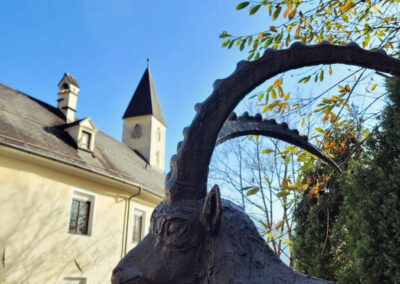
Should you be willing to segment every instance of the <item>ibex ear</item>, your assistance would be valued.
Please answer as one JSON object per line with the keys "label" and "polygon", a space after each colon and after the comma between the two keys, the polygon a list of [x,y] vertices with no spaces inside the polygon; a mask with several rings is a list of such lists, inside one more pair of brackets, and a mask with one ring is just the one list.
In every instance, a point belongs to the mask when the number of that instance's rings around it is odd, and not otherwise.
{"label": "ibex ear", "polygon": [[221,200],[219,189],[218,185],[214,185],[210,192],[207,195],[205,199],[200,217],[201,224],[205,227],[206,231],[213,233],[217,231],[220,223],[222,211]]}

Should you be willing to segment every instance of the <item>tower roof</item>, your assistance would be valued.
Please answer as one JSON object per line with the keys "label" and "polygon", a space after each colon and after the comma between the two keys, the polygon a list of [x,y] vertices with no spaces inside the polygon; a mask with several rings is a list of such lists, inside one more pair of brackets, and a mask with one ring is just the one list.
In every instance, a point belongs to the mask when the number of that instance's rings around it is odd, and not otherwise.
{"label": "tower roof", "polygon": [[74,85],[79,88],[79,86],[76,80],[76,78],[71,75],[67,73],[66,74],[65,72],[63,77],[60,81],[58,85],[60,85],[64,78],[65,78],[67,82],[73,85]]}
{"label": "tower roof", "polygon": [[147,67],[133,96],[124,114],[123,119],[131,117],[146,115],[152,115],[159,120],[162,124],[166,125],[164,117],[158,97],[156,91],[152,77],[149,67]]}

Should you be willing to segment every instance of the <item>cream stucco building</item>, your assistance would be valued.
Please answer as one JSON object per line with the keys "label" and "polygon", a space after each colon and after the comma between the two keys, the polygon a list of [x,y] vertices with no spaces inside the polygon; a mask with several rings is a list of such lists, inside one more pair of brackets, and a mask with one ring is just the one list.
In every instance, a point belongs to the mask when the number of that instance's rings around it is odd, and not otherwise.
{"label": "cream stucco building", "polygon": [[112,269],[127,252],[138,243],[148,229],[153,208],[163,199],[165,144],[166,125],[149,69],[146,70],[123,117],[124,129],[122,142],[116,140],[99,130],[91,118],[75,119],[80,88],[74,77],[66,73],[59,84],[58,106],[54,107],[13,89],[0,84],[0,252],[1,256],[0,271],[0,283],[110,283]]}

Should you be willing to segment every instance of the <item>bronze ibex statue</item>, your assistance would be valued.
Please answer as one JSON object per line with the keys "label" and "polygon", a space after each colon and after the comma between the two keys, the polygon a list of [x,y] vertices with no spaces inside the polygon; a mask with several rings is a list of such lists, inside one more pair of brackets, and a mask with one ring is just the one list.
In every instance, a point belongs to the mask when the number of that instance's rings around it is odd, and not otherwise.
{"label": "bronze ibex statue", "polygon": [[[218,187],[214,186],[208,194],[206,188],[209,162],[216,143],[234,136],[250,134],[269,135],[282,135],[278,138],[293,143],[288,130],[281,133],[264,131],[260,131],[261,126],[250,126],[246,129],[229,130],[229,126],[223,127],[236,105],[251,91],[266,80],[276,75],[289,70],[312,65],[342,63],[368,68],[398,76],[400,75],[400,61],[389,57],[383,50],[367,51],[352,43],[346,46],[335,46],[325,41],[318,45],[308,47],[298,42],[284,50],[268,50],[257,60],[252,62],[240,61],[234,73],[225,79],[215,81],[213,94],[204,102],[195,106],[196,115],[191,125],[184,130],[184,141],[178,145],[178,153],[171,158],[171,172],[166,176],[165,200],[153,211],[149,234],[122,259],[113,272],[112,283],[218,283],[241,284],[254,283],[327,283],[327,281],[300,274],[287,267],[272,251],[259,234],[255,226],[241,208],[226,200],[221,200]],[[308,141],[299,139],[295,144],[306,149]],[[336,166],[330,159],[325,156],[325,160]],[[259,115],[255,120],[262,124]],[[222,128],[228,132],[220,133]],[[299,133],[291,132],[295,136]]]}

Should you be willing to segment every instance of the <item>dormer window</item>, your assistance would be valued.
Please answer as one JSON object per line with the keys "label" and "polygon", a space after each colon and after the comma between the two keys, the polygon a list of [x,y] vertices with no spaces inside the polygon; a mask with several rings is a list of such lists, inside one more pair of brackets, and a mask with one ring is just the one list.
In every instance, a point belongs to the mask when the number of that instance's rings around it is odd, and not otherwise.
{"label": "dormer window", "polygon": [[89,132],[83,131],[82,130],[81,146],[83,148],[89,150],[90,146],[91,134]]}
{"label": "dormer window", "polygon": [[95,147],[95,138],[97,130],[96,127],[90,117],[84,119],[76,121],[72,123],[61,126],[66,132],[68,132],[72,139],[75,141],[78,148],[87,151],[93,152]]}

